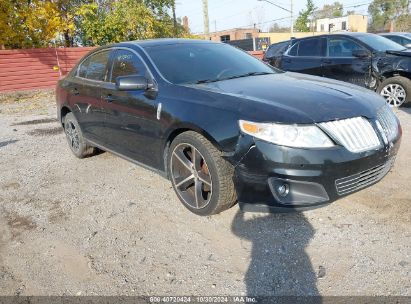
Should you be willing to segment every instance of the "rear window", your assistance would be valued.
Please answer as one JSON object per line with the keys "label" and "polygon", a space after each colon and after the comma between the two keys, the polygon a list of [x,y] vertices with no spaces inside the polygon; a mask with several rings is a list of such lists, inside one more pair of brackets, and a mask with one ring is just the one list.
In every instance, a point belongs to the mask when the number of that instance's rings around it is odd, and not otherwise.
{"label": "rear window", "polygon": [[290,45],[290,41],[284,41],[286,42],[282,42],[274,44],[270,46],[266,53],[266,58],[270,58],[281,54],[281,53],[285,52],[289,45]]}

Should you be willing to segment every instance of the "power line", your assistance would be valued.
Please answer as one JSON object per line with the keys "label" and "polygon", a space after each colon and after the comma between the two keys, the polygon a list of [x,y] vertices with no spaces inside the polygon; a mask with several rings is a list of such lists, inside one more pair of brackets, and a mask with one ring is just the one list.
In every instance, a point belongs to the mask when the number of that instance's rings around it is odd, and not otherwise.
{"label": "power line", "polygon": [[[254,24],[256,27],[262,25],[273,22],[284,20],[290,19],[290,16],[286,16],[288,17],[284,17],[275,19],[262,22],[254,23]],[[242,28],[249,27],[249,25],[244,25],[240,26],[235,26],[238,28]]]}

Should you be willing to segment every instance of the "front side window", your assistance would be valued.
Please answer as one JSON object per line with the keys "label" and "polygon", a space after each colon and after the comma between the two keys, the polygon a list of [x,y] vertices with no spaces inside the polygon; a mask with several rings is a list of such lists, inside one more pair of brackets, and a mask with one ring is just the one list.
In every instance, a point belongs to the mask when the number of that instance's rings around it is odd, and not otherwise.
{"label": "front side window", "polygon": [[97,53],[90,56],[85,60],[81,64],[79,70],[79,76],[85,78],[93,80],[101,81],[105,80],[107,64],[109,59],[110,51],[104,51]]}
{"label": "front side window", "polygon": [[360,50],[364,49],[364,48],[355,42],[350,39],[342,38],[330,38],[328,41],[328,56],[331,57],[353,57],[352,53],[353,53],[354,50]]}
{"label": "front side window", "polygon": [[138,75],[145,75],[146,71],[146,68],[142,61],[133,52],[126,50],[117,50],[114,56],[111,77],[111,82],[115,82],[117,77],[121,76]]}
{"label": "front side window", "polygon": [[182,44],[168,44],[144,47],[158,69],[165,78],[172,83],[177,84],[191,84],[205,82],[212,82],[219,81],[235,77],[245,77],[248,73],[253,75],[262,74],[275,73],[279,71],[269,66],[252,56],[238,49],[227,44],[215,43],[186,43]]}

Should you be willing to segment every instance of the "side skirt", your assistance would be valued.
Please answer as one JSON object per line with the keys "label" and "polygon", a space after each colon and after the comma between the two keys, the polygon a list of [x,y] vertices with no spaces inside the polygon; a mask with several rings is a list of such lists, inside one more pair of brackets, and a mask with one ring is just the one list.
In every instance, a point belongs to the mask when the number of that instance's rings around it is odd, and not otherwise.
{"label": "side skirt", "polygon": [[153,172],[168,180],[169,180],[166,172],[163,171],[152,167],[135,160],[131,158],[121,154],[91,140],[85,138],[86,142],[90,145],[94,147],[96,147],[102,150],[113,154],[119,157],[137,165]]}

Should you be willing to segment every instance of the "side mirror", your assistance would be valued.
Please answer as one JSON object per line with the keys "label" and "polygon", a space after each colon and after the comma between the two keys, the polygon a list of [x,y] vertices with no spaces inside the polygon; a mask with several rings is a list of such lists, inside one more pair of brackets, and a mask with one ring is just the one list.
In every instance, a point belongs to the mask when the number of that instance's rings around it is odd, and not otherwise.
{"label": "side mirror", "polygon": [[370,56],[370,54],[367,50],[363,49],[361,50],[353,50],[352,52],[352,56],[359,58],[365,58]]}
{"label": "side mirror", "polygon": [[411,43],[407,44],[403,47],[409,48],[407,49],[411,49]]}
{"label": "side mirror", "polygon": [[120,76],[116,78],[116,88],[119,90],[146,90],[150,88],[150,86],[147,78],[143,76],[133,75],[129,76]]}

